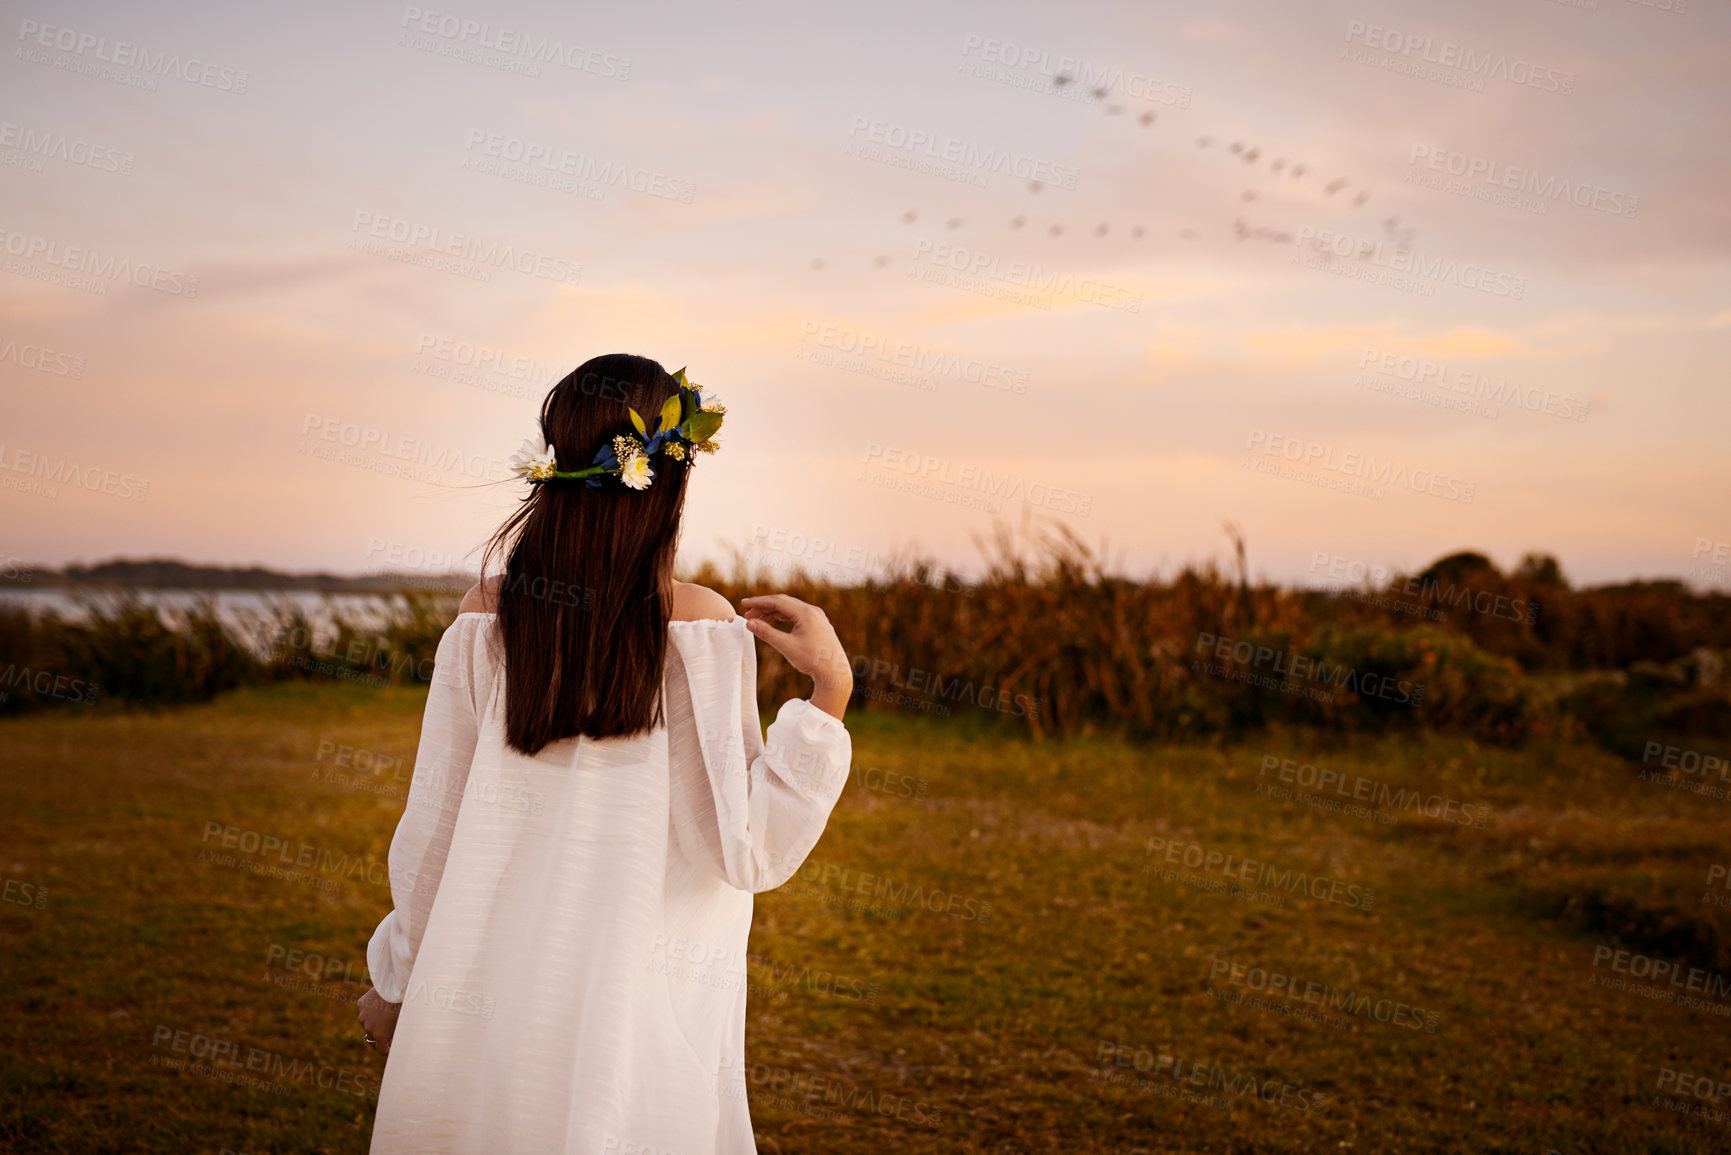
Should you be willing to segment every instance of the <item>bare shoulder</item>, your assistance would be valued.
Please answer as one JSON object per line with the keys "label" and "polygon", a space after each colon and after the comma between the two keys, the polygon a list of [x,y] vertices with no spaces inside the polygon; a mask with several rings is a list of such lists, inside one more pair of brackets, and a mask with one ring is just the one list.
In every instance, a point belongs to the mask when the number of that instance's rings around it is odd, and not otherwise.
{"label": "bare shoulder", "polygon": [[736,616],[732,606],[723,596],[711,589],[698,585],[675,581],[673,585],[672,620],[731,620]]}
{"label": "bare shoulder", "polygon": [[459,608],[460,613],[476,612],[487,613],[497,612],[497,593],[503,581],[503,575],[495,575],[472,587],[464,596]]}

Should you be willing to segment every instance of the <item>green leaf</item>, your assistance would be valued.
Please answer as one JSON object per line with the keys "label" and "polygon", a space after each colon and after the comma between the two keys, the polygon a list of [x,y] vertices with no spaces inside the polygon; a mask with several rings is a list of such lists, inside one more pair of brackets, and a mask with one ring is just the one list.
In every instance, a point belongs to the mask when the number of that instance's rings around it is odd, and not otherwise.
{"label": "green leaf", "polygon": [[688,423],[689,430],[688,437],[693,442],[707,441],[719,430],[723,422],[723,415],[706,411],[699,411],[692,416]]}
{"label": "green leaf", "polygon": [[640,435],[647,436],[647,432],[644,420],[635,410],[634,408],[628,407],[628,412],[635,428]]}
{"label": "green leaf", "polygon": [[660,423],[659,430],[664,431],[671,430],[679,425],[681,417],[681,403],[680,396],[678,392],[667,398],[660,411]]}

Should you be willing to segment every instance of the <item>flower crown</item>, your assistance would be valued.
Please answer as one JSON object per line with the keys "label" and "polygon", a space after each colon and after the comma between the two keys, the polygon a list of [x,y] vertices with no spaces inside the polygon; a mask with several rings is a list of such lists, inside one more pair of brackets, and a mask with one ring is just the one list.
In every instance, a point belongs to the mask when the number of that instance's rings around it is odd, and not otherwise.
{"label": "flower crown", "polygon": [[575,471],[558,471],[555,451],[544,439],[528,438],[508,462],[512,470],[532,483],[561,479],[583,479],[588,487],[600,487],[605,476],[614,475],[631,490],[646,490],[655,478],[649,459],[659,452],[677,460],[686,460],[690,453],[714,453],[719,447],[713,438],[721,426],[726,409],[717,402],[704,403],[699,388],[687,380],[684,367],[672,376],[679,389],[663,403],[653,435],[640,414],[627,407],[637,436],[617,435],[595,453],[591,467]]}

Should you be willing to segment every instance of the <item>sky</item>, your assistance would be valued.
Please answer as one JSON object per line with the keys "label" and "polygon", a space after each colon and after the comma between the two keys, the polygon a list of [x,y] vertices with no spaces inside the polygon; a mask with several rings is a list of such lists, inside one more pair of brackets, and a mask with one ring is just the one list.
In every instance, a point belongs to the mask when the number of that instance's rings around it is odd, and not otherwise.
{"label": "sky", "polygon": [[0,560],[13,567],[145,557],[344,573],[462,569],[524,490],[506,471],[549,386],[591,355],[637,352],[687,374],[729,406],[722,446],[693,473],[680,552],[684,565],[731,556],[855,581],[885,557],[919,554],[972,573],[997,527],[1068,530],[1138,577],[1228,555],[1227,522],[1243,531],[1253,575],[1320,586],[1473,548],[1510,567],[1528,550],[1553,553],[1576,583],[1679,576],[1702,589],[1731,586],[1731,198],[1727,198],[1731,15],[1699,0],[1502,0],[1473,3],[888,3],[854,9],[804,4],[121,4],[5,3],[0,111]]}

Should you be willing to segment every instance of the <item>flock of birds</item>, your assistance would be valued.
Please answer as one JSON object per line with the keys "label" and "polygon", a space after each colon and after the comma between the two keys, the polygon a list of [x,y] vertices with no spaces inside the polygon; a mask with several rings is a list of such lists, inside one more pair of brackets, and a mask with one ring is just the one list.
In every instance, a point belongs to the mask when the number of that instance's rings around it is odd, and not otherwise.
{"label": "flock of birds", "polygon": [[[1268,174],[1294,181],[1302,180],[1309,170],[1308,165],[1277,156],[1269,162]],[[1380,222],[1385,239],[1403,246],[1411,245],[1413,228],[1401,226],[1398,218],[1391,216]],[[1255,166],[1264,155],[1261,148],[1233,140],[1225,151],[1247,165]],[[1105,102],[1110,90],[1096,86],[1089,93],[1107,115],[1122,115],[1126,110],[1122,104]],[[1346,178],[1336,177],[1322,188],[1323,195],[1332,198],[1352,184]],[[1113,226],[1109,221],[1101,221],[1092,230],[1094,238],[1103,239],[1112,234]],[[1361,187],[1351,199],[1352,208],[1362,208],[1370,198],[1369,189]],[[1146,110],[1135,119],[1145,128],[1153,126],[1158,118],[1154,110]],[[1047,235],[1055,239],[1066,234],[1065,223],[1053,222],[1046,226]],[[1007,223],[1011,230],[1022,230],[1030,225],[1029,217],[1019,214]],[[945,230],[961,230],[966,223],[962,217],[951,216],[944,221]],[[1261,200],[1261,193],[1253,188],[1242,191],[1240,199],[1244,204]],[[1148,230],[1138,223],[1127,230],[1131,239],[1142,239]],[[902,214],[902,223],[911,224],[919,220],[919,210],[909,209]],[[1202,136],[1195,141],[1198,149],[1212,149],[1216,143],[1212,137]],[[1183,240],[1195,240],[1198,233],[1192,227],[1178,229],[1178,237]],[[1053,79],[1054,87],[1065,88],[1074,79],[1061,73]],[[872,263],[881,269],[891,262],[889,255],[879,255]],[[1041,193],[1045,185],[1033,180],[1027,188],[1032,195]],[[813,270],[823,270],[826,261],[819,258],[812,261]],[[1237,231],[1241,239],[1252,234],[1241,228]]]}

